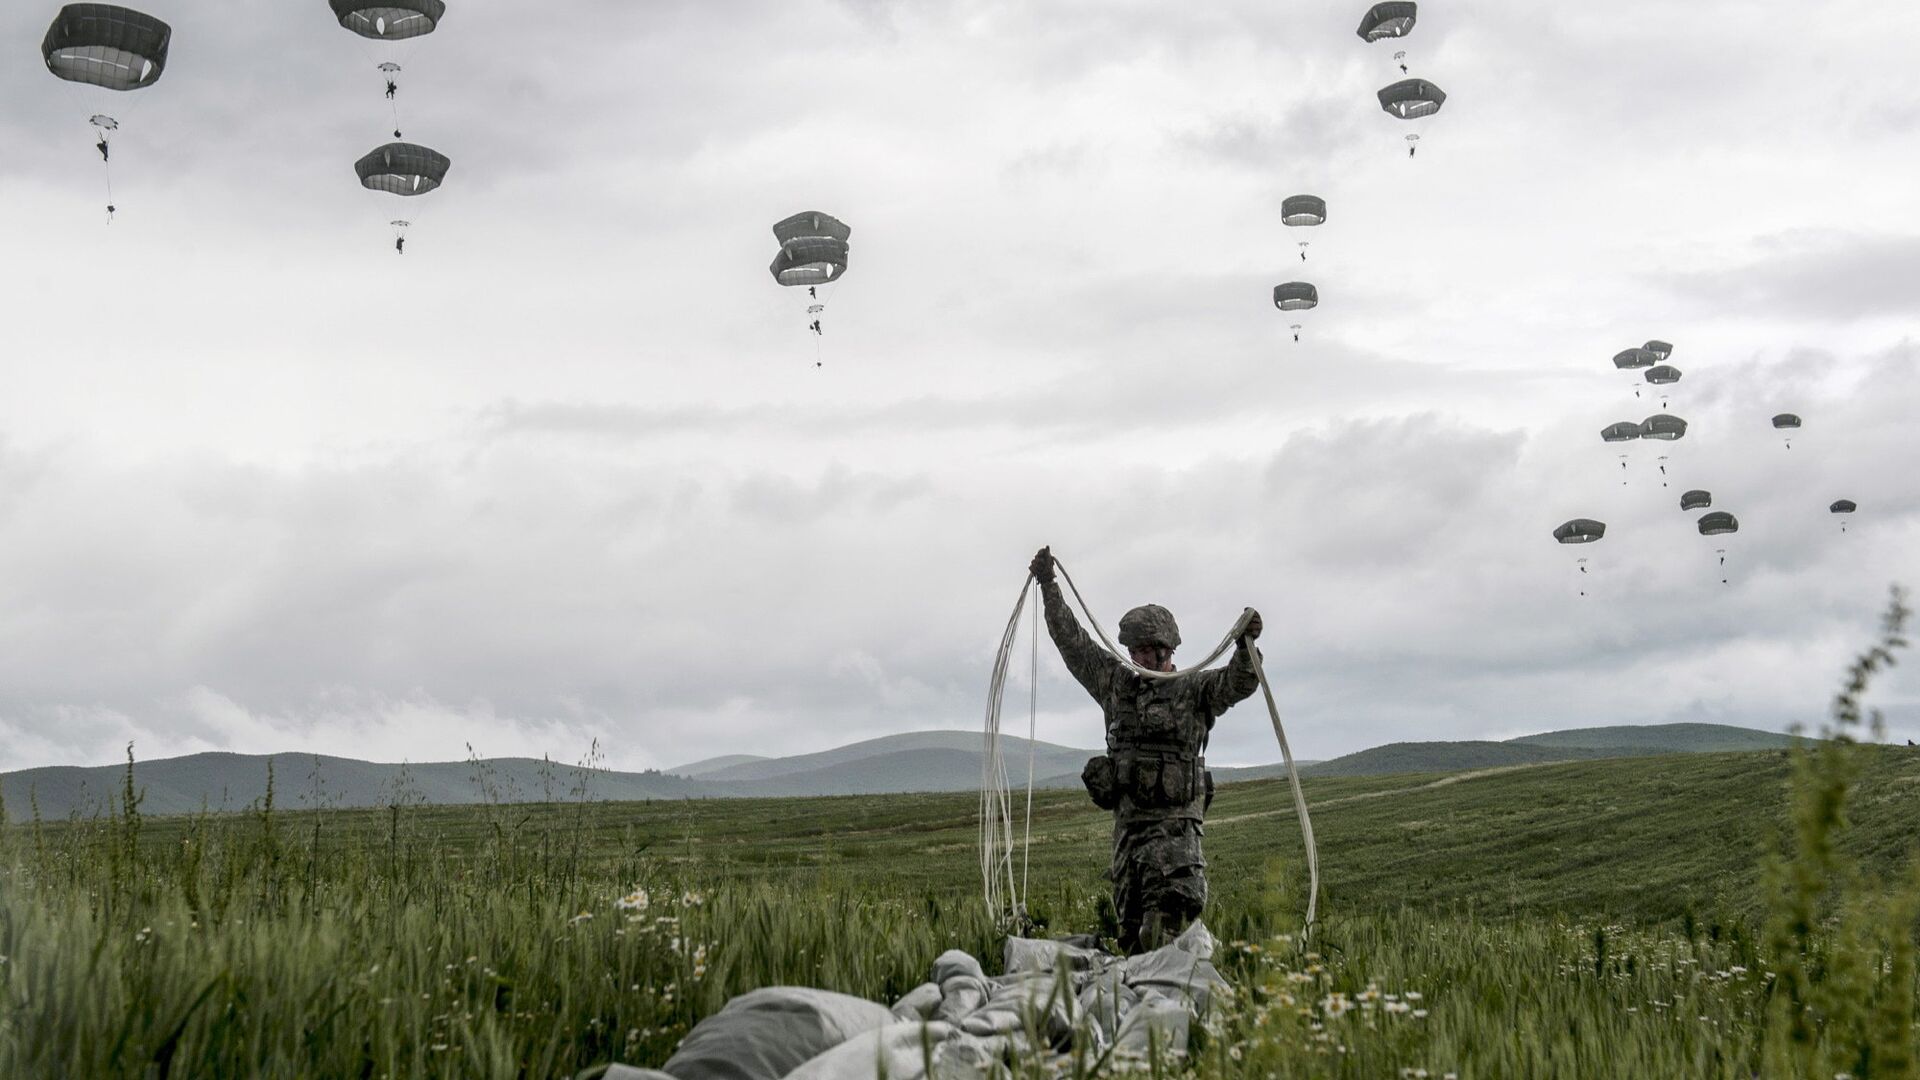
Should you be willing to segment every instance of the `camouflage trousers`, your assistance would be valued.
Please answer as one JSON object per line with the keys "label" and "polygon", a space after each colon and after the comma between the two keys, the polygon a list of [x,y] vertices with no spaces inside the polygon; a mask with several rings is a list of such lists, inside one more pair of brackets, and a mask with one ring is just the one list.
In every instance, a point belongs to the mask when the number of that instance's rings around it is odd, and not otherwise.
{"label": "camouflage trousers", "polygon": [[1116,826],[1110,875],[1114,891],[1114,905],[1120,928],[1119,946],[1128,953],[1156,948],[1170,940],[1201,914],[1209,895],[1201,844],[1202,824],[1183,817]]}

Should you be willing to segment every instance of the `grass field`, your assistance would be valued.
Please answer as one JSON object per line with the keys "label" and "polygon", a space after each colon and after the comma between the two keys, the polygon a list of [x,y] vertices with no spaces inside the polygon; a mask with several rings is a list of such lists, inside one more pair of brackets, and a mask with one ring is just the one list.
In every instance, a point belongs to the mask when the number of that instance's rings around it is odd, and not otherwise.
{"label": "grass field", "polygon": [[[134,811],[94,820],[0,825],[0,1077],[554,1077],[609,1059],[657,1066],[692,1023],[749,987],[798,982],[890,1001],[923,980],[936,953],[957,945],[995,962],[1000,941],[979,900],[973,797],[940,795],[744,801],[393,807],[377,811],[257,809],[245,815],[147,819]],[[1223,788],[1207,827],[1214,895],[1206,921],[1228,945],[1221,965],[1240,990],[1205,1026],[1185,1071],[1199,1076],[1480,1077],[1915,1077],[1915,920],[1920,888],[1908,868],[1920,813],[1920,753],[1838,743],[1812,751],[1634,758],[1449,775],[1310,780],[1324,876],[1323,925],[1303,944],[1299,837],[1283,784],[1265,781]],[[1101,930],[1109,821],[1075,792],[1036,795],[1030,901],[1051,932]]]}

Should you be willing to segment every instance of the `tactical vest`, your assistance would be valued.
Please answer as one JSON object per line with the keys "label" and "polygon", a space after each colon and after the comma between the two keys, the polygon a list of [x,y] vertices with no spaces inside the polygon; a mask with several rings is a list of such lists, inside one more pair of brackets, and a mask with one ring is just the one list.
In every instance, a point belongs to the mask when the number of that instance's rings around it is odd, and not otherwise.
{"label": "tactical vest", "polygon": [[1116,685],[1106,737],[1119,799],[1115,809],[1122,823],[1180,818],[1201,821],[1211,799],[1212,782],[1203,757],[1208,738],[1207,724],[1181,680],[1161,680],[1132,677],[1132,686]]}

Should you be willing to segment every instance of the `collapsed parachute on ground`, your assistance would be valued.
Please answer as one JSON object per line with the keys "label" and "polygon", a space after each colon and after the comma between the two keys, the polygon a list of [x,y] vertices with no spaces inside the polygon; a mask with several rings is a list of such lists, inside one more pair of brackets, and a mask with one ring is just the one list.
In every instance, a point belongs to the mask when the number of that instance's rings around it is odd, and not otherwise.
{"label": "collapsed parachute on ground", "polygon": [[1437,86],[1426,80],[1416,78],[1397,82],[1379,90],[1376,95],[1383,110],[1400,119],[1407,120],[1428,116],[1438,112],[1448,96]]}
{"label": "collapsed parachute on ground", "polygon": [[1355,33],[1364,41],[1371,42],[1384,39],[1405,37],[1411,32],[1417,20],[1417,3],[1401,1],[1376,3],[1367,11]]}
{"label": "collapsed parachute on ground", "polygon": [[1645,342],[1642,348],[1646,351],[1654,354],[1662,363],[1670,357],[1673,347],[1670,343],[1655,339]]}
{"label": "collapsed parachute on ground", "polygon": [[1315,308],[1318,302],[1317,289],[1313,284],[1304,282],[1289,282],[1274,286],[1273,301],[1276,307],[1283,311],[1305,310]]}
{"label": "collapsed parachute on ground", "polygon": [[1327,205],[1323,198],[1307,194],[1291,195],[1283,200],[1281,211],[1283,223],[1288,226],[1316,226],[1324,223],[1327,215]]}
{"label": "collapsed parachute on ground", "polygon": [[440,0],[378,0],[370,3],[365,0],[329,0],[332,11],[342,27],[368,39],[392,41],[416,37],[433,32],[444,15],[446,5]]}
{"label": "collapsed parachute on ground", "polygon": [[1679,417],[1666,414],[1658,414],[1647,417],[1640,425],[1642,438],[1666,441],[1677,440],[1685,435],[1687,428],[1687,422]]}
{"label": "collapsed parachute on ground", "polygon": [[1604,537],[1606,530],[1605,523],[1592,519],[1577,518],[1567,521],[1553,530],[1553,537],[1559,544],[1582,544],[1594,542]]}
{"label": "collapsed parachute on ground", "polygon": [[1682,376],[1681,370],[1666,364],[1659,364],[1644,370],[1645,381],[1652,384],[1661,385],[1671,384],[1679,381]]}
{"label": "collapsed parachute on ground", "polygon": [[364,187],[401,196],[415,196],[433,191],[441,185],[450,167],[450,159],[434,150],[414,144],[396,142],[386,144],[368,153],[355,163],[355,171]]}
{"label": "collapsed parachute on ground", "polygon": [[172,29],[162,20],[128,8],[96,3],[77,3],[64,6],[53,20],[42,42],[42,57],[50,72],[61,79],[122,92],[153,85],[165,70]]}
{"label": "collapsed parachute on ground", "polygon": [[1640,424],[1630,421],[1620,421],[1609,425],[1602,429],[1601,436],[1604,442],[1612,443],[1628,441],[1642,437],[1643,431]]}
{"label": "collapsed parachute on ground", "polygon": [[1712,511],[1702,516],[1698,521],[1697,527],[1700,535],[1711,536],[1735,533],[1739,528],[1739,523],[1732,513],[1724,511]]}
{"label": "collapsed parachute on ground", "polygon": [[782,248],[769,267],[769,271],[781,286],[815,286],[836,281],[848,268],[850,227],[830,215],[814,211],[805,211],[773,224],[772,229]]}
{"label": "collapsed parachute on ground", "polygon": [[1709,508],[1712,503],[1711,493],[1703,489],[1693,489],[1683,493],[1680,499],[1680,508],[1684,511]]}

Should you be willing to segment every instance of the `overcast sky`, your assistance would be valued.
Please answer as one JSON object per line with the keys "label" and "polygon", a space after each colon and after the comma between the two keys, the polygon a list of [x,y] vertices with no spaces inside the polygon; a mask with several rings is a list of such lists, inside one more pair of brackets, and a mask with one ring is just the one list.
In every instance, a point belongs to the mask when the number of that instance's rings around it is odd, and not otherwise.
{"label": "overcast sky", "polygon": [[[1920,68],[1920,5],[1875,2],[1430,0],[1406,42],[1362,44],[1359,2],[624,0],[452,0],[440,30],[406,50],[398,106],[405,135],[452,157],[444,189],[410,201],[360,189],[350,166],[393,128],[371,54],[320,3],[141,0],[176,31],[165,77],[132,95],[58,82],[32,56],[57,4],[0,6],[0,423],[0,769],[222,750],[319,751],[383,760],[546,753],[572,761],[597,737],[612,767],[661,767],[721,753],[793,754],[896,731],[979,725],[994,645],[1036,547],[1049,542],[1104,620],[1148,600],[1173,609],[1197,658],[1248,604],[1266,613],[1265,651],[1296,754],[1319,759],[1393,740],[1487,738],[1606,723],[1814,724],[1896,580],[1920,586]],[[772,221],[813,208],[852,226],[850,272],[831,293],[817,367],[802,293],[772,283]],[[1673,341],[1683,441],[1633,445],[1627,484],[1600,427],[1660,411],[1609,363],[1614,352],[1655,337]],[[1097,746],[1099,714],[1046,648],[1038,697],[1042,738]],[[1450,95],[1437,117],[1404,124],[1376,107],[1396,49]],[[1210,757],[1228,763],[1278,757],[1256,701],[1223,718]],[[1877,690],[1896,738],[1920,737],[1920,678],[1908,664]],[[1743,523],[1726,544],[1697,535],[1677,496],[1700,485]],[[115,114],[113,225],[88,114]],[[1329,200],[1325,227],[1285,229],[1278,204],[1303,190]],[[1574,515],[1608,521],[1606,540],[1576,552],[1548,535]],[[1290,317],[1269,302],[1274,283],[1313,280],[1322,306]],[[1025,640],[1006,723],[1025,732]],[[1767,420],[1781,410],[1806,418],[1789,451]],[[393,253],[388,218],[413,220],[405,256]],[[1827,504],[1859,502],[1845,536]]]}

